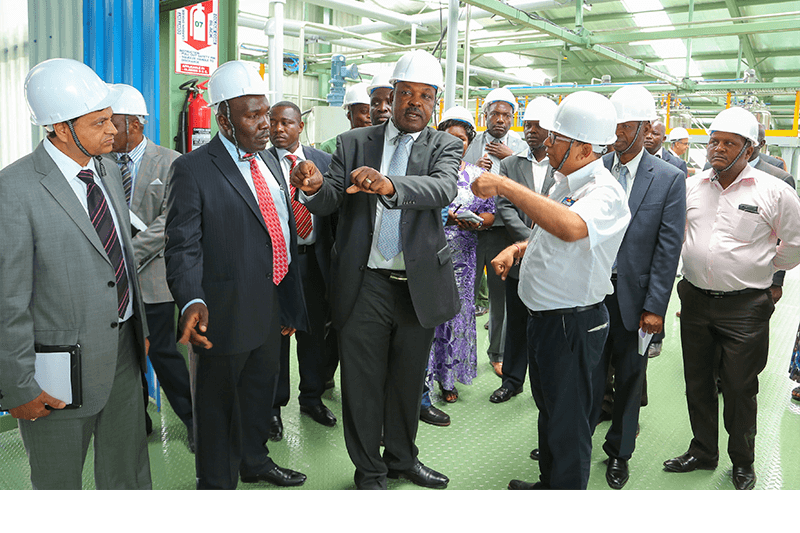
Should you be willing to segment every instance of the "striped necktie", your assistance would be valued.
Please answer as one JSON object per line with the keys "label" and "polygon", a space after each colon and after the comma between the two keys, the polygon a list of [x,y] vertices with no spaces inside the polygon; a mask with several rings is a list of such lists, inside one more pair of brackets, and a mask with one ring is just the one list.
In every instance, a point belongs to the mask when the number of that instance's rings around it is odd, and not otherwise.
{"label": "striped necktie", "polygon": [[121,171],[123,188],[124,190],[127,204],[130,206],[132,193],[132,176],[130,168],[130,162],[132,161],[129,155],[127,153],[120,155],[117,162]]}
{"label": "striped necktie", "polygon": [[120,319],[124,317],[129,301],[129,285],[124,258],[122,254],[121,245],[106,198],[101,190],[94,180],[92,170],[84,169],[79,172],[77,177],[87,185],[87,201],[89,216],[115,272],[115,277],[118,300],[118,315]]}
{"label": "striped necktie", "polygon": [[[295,220],[298,236],[303,239],[307,238],[311,233],[313,228],[311,215],[307,207],[295,199],[296,194],[296,190],[294,186],[290,185],[290,193],[292,208]],[[294,170],[298,160],[298,156],[292,154],[288,154],[284,157],[289,160],[291,164],[290,171]]]}
{"label": "striped necktie", "polygon": [[[273,283],[277,286],[288,272],[288,260],[285,240],[276,208],[264,177],[259,169],[256,161],[257,155],[250,160],[250,169],[258,200],[259,208],[267,228],[272,243],[273,257]],[[250,157],[254,154],[245,154],[245,159]]]}
{"label": "striped necktie", "polygon": [[[402,251],[402,247],[400,231],[401,209],[384,209],[383,212],[377,248],[386,260],[391,260]],[[401,134],[397,139],[397,146],[391,159],[388,171],[388,176],[405,176],[410,152],[410,145],[414,140],[409,134]]]}

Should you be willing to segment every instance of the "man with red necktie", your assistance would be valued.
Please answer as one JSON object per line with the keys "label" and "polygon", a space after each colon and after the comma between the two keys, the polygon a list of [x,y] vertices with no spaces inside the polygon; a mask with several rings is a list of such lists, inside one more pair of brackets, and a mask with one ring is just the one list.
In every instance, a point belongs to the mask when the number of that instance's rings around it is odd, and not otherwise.
{"label": "man with red necktie", "polygon": [[263,410],[272,405],[279,366],[281,335],[290,335],[297,329],[307,330],[307,319],[295,259],[298,255],[294,217],[291,210],[288,188],[276,159],[265,151],[269,129],[266,85],[254,69],[242,61],[231,61],[216,69],[209,82],[210,105],[215,108],[219,132],[210,143],[175,160],[170,170],[171,187],[168,199],[166,260],[168,284],[180,311],[179,342],[191,342],[195,349],[192,363],[197,489],[234,489],[239,479],[248,483],[266,481],[279,486],[303,485],[306,475],[274,464],[265,445],[269,432],[269,418]]}
{"label": "man with red necktie", "polygon": [[[319,216],[311,214],[303,204],[296,200],[294,188],[290,186],[290,191],[298,238],[298,253],[296,260],[303,285],[306,308],[309,316],[309,332],[297,332],[296,341],[299,375],[299,397],[300,411],[308,415],[318,423],[330,427],[336,425],[337,419],[321,400],[329,367],[338,360],[337,350],[326,341],[326,323],[330,321],[329,304],[326,295],[330,280],[330,254],[333,243],[332,216]],[[292,102],[282,101],[270,107],[270,141],[273,146],[268,150],[280,163],[283,177],[288,183],[291,170],[301,161],[310,160],[323,172],[327,171],[332,156],[313,147],[300,145],[300,136],[304,127],[299,107]],[[289,362],[290,340],[285,336],[282,343],[281,366],[271,422],[270,440],[280,440],[282,436],[281,408],[287,405],[290,398]]]}

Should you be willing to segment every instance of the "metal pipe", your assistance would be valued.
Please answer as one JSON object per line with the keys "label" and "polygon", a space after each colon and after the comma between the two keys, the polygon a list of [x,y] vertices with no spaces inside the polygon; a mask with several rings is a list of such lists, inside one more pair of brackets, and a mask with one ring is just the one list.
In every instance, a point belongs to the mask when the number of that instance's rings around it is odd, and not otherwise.
{"label": "metal pipe", "polygon": [[458,53],[457,44],[458,34],[459,0],[449,0],[448,15],[448,29],[446,55],[445,82],[445,87],[444,104],[445,110],[449,109],[455,105],[456,66]]}
{"label": "metal pipe", "polygon": [[463,78],[463,107],[467,108],[469,96],[470,70],[471,51],[470,48],[470,32],[471,10],[471,5],[467,3],[465,17],[466,21],[465,26],[465,35],[464,40],[465,44],[464,55],[464,66],[462,78]]}
{"label": "metal pipe", "polygon": [[273,104],[279,101],[283,100],[283,64],[284,42],[284,12],[285,0],[269,0],[269,4],[271,15],[269,20],[266,25],[265,30],[268,36],[269,80],[269,91],[271,96],[270,101]]}
{"label": "metal pipe", "polygon": [[[687,50],[686,59],[685,77],[688,78],[690,77],[690,70],[692,51],[692,38],[688,38],[686,45]],[[691,23],[693,19],[695,0],[689,0],[688,17],[688,21]]]}
{"label": "metal pipe", "polygon": [[305,50],[305,26],[300,26],[300,46],[299,55],[298,78],[297,104],[302,108],[304,76]]}
{"label": "metal pipe", "polygon": [[[347,0],[305,0],[305,2],[322,7],[332,8],[345,13],[365,17],[395,25],[406,25],[407,17],[399,13],[364,3]],[[373,32],[364,32],[368,34]]]}

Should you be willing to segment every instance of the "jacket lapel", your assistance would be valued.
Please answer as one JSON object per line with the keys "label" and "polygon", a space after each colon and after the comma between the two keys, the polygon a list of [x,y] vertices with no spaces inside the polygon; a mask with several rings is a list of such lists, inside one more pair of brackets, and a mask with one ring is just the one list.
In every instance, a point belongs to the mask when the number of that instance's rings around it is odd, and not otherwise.
{"label": "jacket lapel", "polygon": [[131,199],[130,210],[137,213],[145,194],[145,191],[152,181],[152,177],[157,176],[155,169],[158,163],[160,156],[153,147],[152,143],[149,139],[138,170]]}
{"label": "jacket lapel", "polygon": [[[383,147],[388,120],[382,128],[375,128],[375,130],[370,132],[364,145],[364,165],[380,171],[383,153]],[[377,207],[377,196],[373,194],[368,195],[370,214],[370,222],[374,225]],[[350,185],[350,177],[349,174],[346,179],[344,190]],[[410,167],[410,159],[409,161],[409,169]]]}
{"label": "jacket lapel", "polygon": [[644,197],[652,182],[654,172],[653,157],[643,148],[643,155],[640,161],[635,178],[634,178],[629,199],[629,208],[631,212],[631,217],[633,218],[642,202]]}

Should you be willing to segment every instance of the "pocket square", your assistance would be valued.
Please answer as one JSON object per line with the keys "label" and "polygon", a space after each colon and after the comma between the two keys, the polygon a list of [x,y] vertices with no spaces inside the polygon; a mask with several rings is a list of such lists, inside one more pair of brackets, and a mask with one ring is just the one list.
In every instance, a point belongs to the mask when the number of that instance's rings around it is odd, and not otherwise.
{"label": "pocket square", "polygon": [[155,180],[151,182],[151,185],[163,185],[163,182],[159,179],[161,178],[156,178]]}

